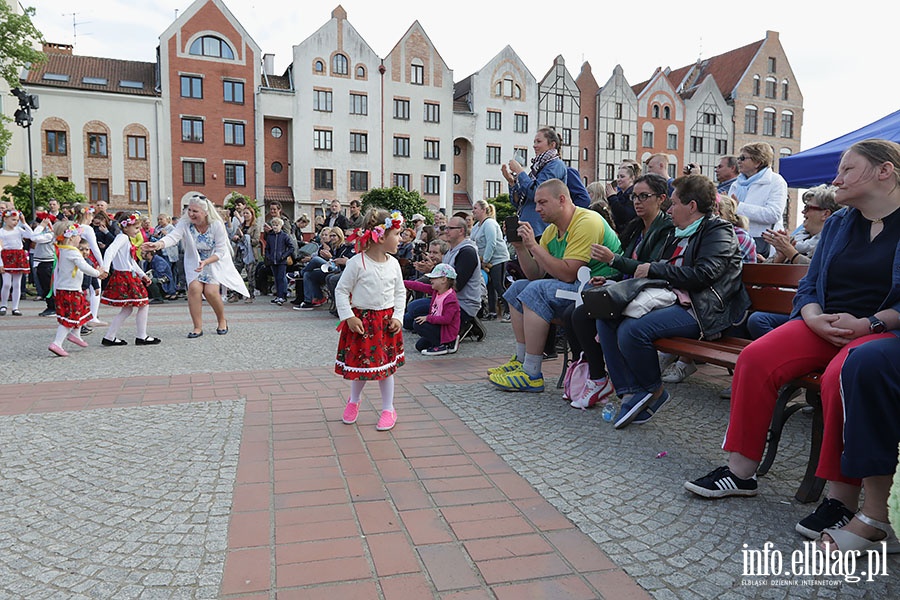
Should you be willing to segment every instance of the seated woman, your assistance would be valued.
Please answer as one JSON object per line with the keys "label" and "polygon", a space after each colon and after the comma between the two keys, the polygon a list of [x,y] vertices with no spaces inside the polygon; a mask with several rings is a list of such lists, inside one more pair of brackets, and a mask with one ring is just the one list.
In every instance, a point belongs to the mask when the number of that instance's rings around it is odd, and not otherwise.
{"label": "seated woman", "polygon": [[[784,231],[772,232],[763,232],[763,238],[773,245],[776,251],[773,257],[765,262],[776,264],[809,264],[820,239],[826,220],[840,208],[835,201],[836,187],[821,185],[806,192],[803,196],[803,221],[797,233],[789,238]],[[754,312],[748,317],[747,328],[750,339],[758,339],[776,327],[788,322],[789,316],[765,312]]]}
{"label": "seated woman", "polygon": [[[335,250],[333,254],[333,268],[330,269],[325,279],[325,287],[330,298],[334,299],[336,287],[345,268],[349,259],[353,257],[356,253],[356,248],[354,243],[344,240]],[[338,315],[336,305],[328,312],[337,318]],[[337,232],[336,238],[341,239],[342,232]]]}
{"label": "seated woman", "polygon": [[[623,228],[621,239],[623,250],[621,255],[615,254],[604,245],[594,244],[591,248],[591,258],[608,263],[623,274],[625,278],[632,277],[639,264],[655,261],[660,258],[670,235],[674,230],[671,217],[660,208],[667,199],[668,184],[665,178],[657,174],[647,174],[635,180],[631,197],[637,217]],[[574,306],[565,316],[567,337],[574,356],[584,353],[590,369],[590,377],[582,397],[572,399],[571,406],[578,408],[590,407],[612,392],[612,385],[607,377],[602,349],[596,338],[596,323],[588,317],[584,305]],[[598,284],[603,282],[599,281],[592,282]]]}
{"label": "seated woman", "polygon": [[891,335],[886,331],[900,329],[900,144],[883,140],[868,140],[852,145],[842,156],[834,183],[837,187],[836,202],[847,207],[828,219],[823,230],[819,249],[814,255],[806,276],[801,280],[794,302],[793,319],[750,344],[741,352],[734,372],[730,419],[723,447],[729,453],[726,465],[685,484],[686,489],[703,497],[750,496],[757,495],[756,471],[765,447],[767,435],[779,388],[789,381],[812,371],[823,370],[820,384],[825,426],[817,475],[830,482],[828,497],[816,511],[798,524],[797,530],[811,538],[827,528],[843,524],[855,508],[859,492],[858,472],[842,472],[840,459],[844,429],[840,388],[841,368],[850,350]]}
{"label": "seated woman", "polygon": [[653,344],[657,338],[680,337],[713,339],[742,318],[750,303],[741,279],[741,257],[732,226],[714,215],[716,189],[711,180],[697,174],[676,179],[670,213],[675,230],[668,238],[661,260],[639,263],[633,271],[634,278],[647,277],[668,280],[679,298],[673,306],[654,310],[637,319],[626,317],[619,320],[597,320],[597,328],[605,360],[617,394],[622,398],[622,405],[614,427],[620,429],[633,422],[644,423],[670,398],[662,386],[657,353]]}
{"label": "seated woman", "polygon": [[[888,517],[888,498],[892,481],[897,465],[897,448],[900,441],[900,406],[896,401],[900,394],[900,338],[892,335],[883,339],[874,340],[854,349],[849,353],[841,371],[840,379],[844,418],[843,432],[844,438],[843,451],[839,458],[841,472],[849,477],[861,478],[865,493],[864,505],[843,527],[825,529],[821,538],[842,551],[879,549],[882,541],[886,542],[886,553],[900,553],[900,545]],[[842,418],[839,406],[830,416]],[[858,497],[850,500],[849,506],[854,506]]]}
{"label": "seated woman", "polygon": [[[336,260],[341,258],[341,264],[345,265],[348,258],[352,257],[353,249],[351,245],[345,245],[344,233],[340,228],[334,227],[320,233],[321,247],[317,255],[312,257],[302,270],[302,294],[298,293],[297,297],[303,296],[303,302],[293,309],[305,311],[313,309],[326,303],[322,288],[326,281],[326,272],[322,270],[323,265],[334,262],[335,271],[339,270]],[[298,292],[300,284],[298,279]]]}

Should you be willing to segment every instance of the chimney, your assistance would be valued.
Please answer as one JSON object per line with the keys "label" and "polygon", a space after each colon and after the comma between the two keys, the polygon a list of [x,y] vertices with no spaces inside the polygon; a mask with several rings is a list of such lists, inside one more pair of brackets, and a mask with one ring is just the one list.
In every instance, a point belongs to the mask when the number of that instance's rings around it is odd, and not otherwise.
{"label": "chimney", "polygon": [[60,54],[73,55],[73,45],[69,44],[54,43],[48,42],[43,42],[43,52],[46,54],[53,53]]}
{"label": "chimney", "polygon": [[264,75],[274,75],[274,54],[270,53],[266,53],[263,58]]}

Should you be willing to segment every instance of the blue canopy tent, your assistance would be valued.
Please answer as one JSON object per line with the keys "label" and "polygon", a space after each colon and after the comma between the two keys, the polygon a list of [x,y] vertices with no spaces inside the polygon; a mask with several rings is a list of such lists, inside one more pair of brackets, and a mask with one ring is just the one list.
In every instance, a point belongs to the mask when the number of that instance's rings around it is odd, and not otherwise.
{"label": "blue canopy tent", "polygon": [[779,166],[779,173],[787,182],[790,188],[808,188],[824,183],[830,183],[835,177],[842,152],[856,142],[872,138],[886,139],[900,143],[900,110],[891,114],[862,128],[815,147],[792,156],[781,158]]}

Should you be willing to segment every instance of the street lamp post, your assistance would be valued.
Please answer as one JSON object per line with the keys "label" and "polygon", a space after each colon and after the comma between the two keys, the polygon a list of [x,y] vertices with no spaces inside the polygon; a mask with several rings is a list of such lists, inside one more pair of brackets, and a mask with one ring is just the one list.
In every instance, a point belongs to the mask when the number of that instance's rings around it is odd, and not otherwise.
{"label": "street lamp post", "polygon": [[19,99],[19,108],[14,115],[16,124],[27,130],[28,146],[29,174],[31,209],[31,218],[34,219],[36,215],[33,173],[32,150],[31,125],[33,121],[33,117],[30,111],[39,109],[39,101],[37,95],[29,94],[18,88],[14,88],[10,92]]}

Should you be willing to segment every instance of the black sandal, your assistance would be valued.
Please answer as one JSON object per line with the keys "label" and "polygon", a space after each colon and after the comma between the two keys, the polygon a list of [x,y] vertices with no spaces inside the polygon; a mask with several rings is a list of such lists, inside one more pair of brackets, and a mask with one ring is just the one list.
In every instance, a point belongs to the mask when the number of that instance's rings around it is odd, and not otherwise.
{"label": "black sandal", "polygon": [[204,333],[201,331],[199,332],[191,332],[187,334],[187,338],[189,339],[193,339],[201,337]]}
{"label": "black sandal", "polygon": [[135,345],[141,346],[142,345],[155,345],[161,343],[161,339],[150,336],[148,336],[142,339],[140,338],[135,338]]}
{"label": "black sandal", "polygon": [[117,338],[110,340],[104,337],[101,341],[102,346],[122,346],[127,345],[127,341]]}

